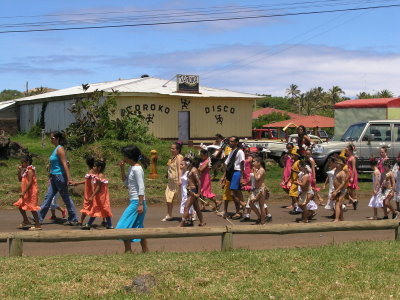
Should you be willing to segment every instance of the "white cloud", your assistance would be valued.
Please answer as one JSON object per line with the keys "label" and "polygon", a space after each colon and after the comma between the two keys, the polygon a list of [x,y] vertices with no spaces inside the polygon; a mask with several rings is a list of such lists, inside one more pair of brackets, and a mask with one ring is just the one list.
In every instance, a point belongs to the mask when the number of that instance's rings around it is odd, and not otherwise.
{"label": "white cloud", "polygon": [[120,57],[106,62],[114,65],[146,68],[154,70],[158,70],[158,74],[149,74],[155,76],[162,76],[168,78],[177,73],[195,73],[200,74],[202,83],[210,86],[254,93],[264,93],[276,95],[284,95],[286,89],[290,84],[295,83],[304,91],[317,86],[321,86],[325,89],[329,89],[334,85],[338,85],[345,91],[347,96],[353,97],[361,91],[375,91],[386,89],[392,91],[396,95],[400,95],[400,88],[398,81],[400,70],[394,67],[400,65],[400,53],[383,53],[360,50],[347,50],[335,47],[316,45],[305,45],[299,46],[287,45],[273,46],[251,45],[220,45],[213,48],[194,51],[180,51],[168,53],[147,55],[142,53],[132,54],[128,57]]}

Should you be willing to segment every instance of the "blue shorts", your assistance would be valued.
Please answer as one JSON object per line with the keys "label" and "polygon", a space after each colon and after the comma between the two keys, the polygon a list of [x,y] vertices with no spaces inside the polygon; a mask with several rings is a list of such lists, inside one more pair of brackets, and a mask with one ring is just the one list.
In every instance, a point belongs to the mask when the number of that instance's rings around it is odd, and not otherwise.
{"label": "blue shorts", "polygon": [[234,171],[230,185],[230,190],[241,190],[241,186],[240,182],[241,176],[241,171]]}

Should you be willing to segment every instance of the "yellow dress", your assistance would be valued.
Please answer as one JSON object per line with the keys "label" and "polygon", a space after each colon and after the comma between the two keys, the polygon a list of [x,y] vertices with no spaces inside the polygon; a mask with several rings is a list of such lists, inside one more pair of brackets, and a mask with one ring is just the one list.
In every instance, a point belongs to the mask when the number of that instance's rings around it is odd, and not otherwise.
{"label": "yellow dress", "polygon": [[183,159],[183,155],[179,154],[173,158],[169,160],[167,164],[168,166],[168,181],[167,186],[165,191],[165,195],[167,203],[171,203],[175,200],[178,200],[180,193],[178,173],[178,168],[181,166],[178,166],[177,161],[178,155],[181,159]]}
{"label": "yellow dress", "polygon": [[298,160],[294,162],[292,166],[292,169],[290,177],[291,186],[289,192],[289,196],[292,197],[297,197],[299,196],[298,189],[298,184],[297,184],[299,169],[299,160]]}

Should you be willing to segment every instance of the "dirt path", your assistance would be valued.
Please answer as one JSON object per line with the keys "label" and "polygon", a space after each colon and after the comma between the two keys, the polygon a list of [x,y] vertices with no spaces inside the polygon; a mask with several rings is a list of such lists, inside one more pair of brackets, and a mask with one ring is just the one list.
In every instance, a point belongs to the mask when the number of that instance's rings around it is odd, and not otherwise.
{"label": "dirt path", "polygon": [[[394,230],[385,230],[383,231],[369,231],[337,232],[298,234],[280,236],[276,235],[234,235],[234,248],[263,249],[315,246],[359,240],[389,240],[394,238]],[[71,254],[113,254],[123,252],[123,247],[121,241],[93,241],[87,242],[39,243],[24,243],[24,255],[29,256]],[[151,251],[180,251],[220,250],[221,237],[200,237],[193,238],[151,239],[149,245]],[[159,221],[164,217],[166,209],[163,205],[153,205],[148,207],[145,223],[145,227],[172,227],[177,226],[179,221],[178,208],[174,206],[174,212],[177,217],[173,221],[165,222]],[[0,232],[7,232],[17,231],[16,226],[22,221],[17,209],[0,210]],[[274,202],[268,204],[273,217],[272,224],[293,223],[296,217],[289,214],[287,209],[281,207],[285,202]],[[358,210],[349,209],[345,214],[345,220],[365,220],[372,212],[368,205],[368,201],[364,199],[360,201]],[[228,221],[223,219],[212,212],[205,212],[204,216],[208,226],[220,226],[229,225]],[[315,222],[331,222],[328,216],[332,213],[320,206]],[[79,228],[52,224],[47,219],[42,229],[47,230],[63,229],[70,230],[80,230]],[[113,221],[115,226],[125,207],[117,207],[116,206],[113,210]],[[7,255],[7,247],[6,243],[0,243],[0,255]],[[244,224],[238,221],[230,220],[236,227]],[[141,246],[135,242],[134,248],[139,251]],[[100,227],[92,230],[106,230]],[[234,208],[232,203],[229,208]]]}

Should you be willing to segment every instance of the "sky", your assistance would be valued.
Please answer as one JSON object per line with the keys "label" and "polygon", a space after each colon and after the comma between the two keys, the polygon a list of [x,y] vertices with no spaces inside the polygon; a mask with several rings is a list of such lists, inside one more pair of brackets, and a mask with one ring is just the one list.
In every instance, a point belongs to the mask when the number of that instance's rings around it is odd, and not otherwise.
{"label": "sky", "polygon": [[[163,0],[133,1],[113,0],[57,1],[45,0],[27,1],[0,1],[0,89],[15,89],[23,91],[27,81],[30,88],[42,86],[58,89],[66,88],[86,83],[102,82],[139,77],[143,74],[168,80],[173,79],[176,74],[195,74],[200,76],[200,85],[256,94],[267,94],[275,96],[285,96],[286,90],[291,84],[296,84],[302,92],[321,85],[326,91],[334,86],[340,86],[351,99],[362,91],[373,93],[385,89],[392,91],[396,97],[400,95],[400,19],[400,1],[349,0],[213,1],[209,0],[197,1]],[[260,16],[282,15],[273,17],[207,22],[78,30],[27,32],[4,32],[12,30],[23,30],[135,24],[222,18]],[[384,5],[399,5],[386,8],[313,14],[308,13],[329,10],[361,8]]]}

